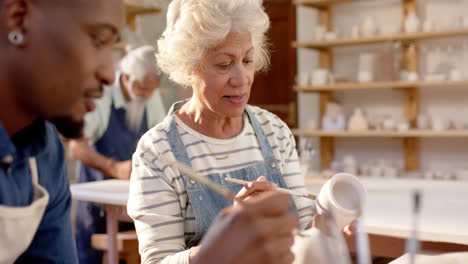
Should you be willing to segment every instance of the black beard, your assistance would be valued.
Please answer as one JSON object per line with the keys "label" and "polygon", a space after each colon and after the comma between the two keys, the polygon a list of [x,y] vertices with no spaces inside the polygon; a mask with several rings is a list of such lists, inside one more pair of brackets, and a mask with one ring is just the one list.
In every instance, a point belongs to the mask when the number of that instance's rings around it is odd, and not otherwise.
{"label": "black beard", "polygon": [[71,117],[61,117],[51,120],[51,121],[55,126],[58,131],[62,136],[66,138],[75,139],[82,138],[83,136],[84,121],[83,120],[79,121],[75,120]]}

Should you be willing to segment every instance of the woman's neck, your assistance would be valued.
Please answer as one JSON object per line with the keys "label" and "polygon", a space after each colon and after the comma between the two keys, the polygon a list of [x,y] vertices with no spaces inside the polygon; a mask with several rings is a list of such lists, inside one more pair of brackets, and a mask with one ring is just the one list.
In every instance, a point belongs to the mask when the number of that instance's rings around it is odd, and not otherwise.
{"label": "woman's neck", "polygon": [[209,137],[224,139],[231,138],[239,134],[243,128],[243,116],[237,117],[228,117],[220,115],[217,113],[213,112],[204,106],[197,102],[192,98],[184,105],[182,107],[176,114],[186,125],[200,133]]}

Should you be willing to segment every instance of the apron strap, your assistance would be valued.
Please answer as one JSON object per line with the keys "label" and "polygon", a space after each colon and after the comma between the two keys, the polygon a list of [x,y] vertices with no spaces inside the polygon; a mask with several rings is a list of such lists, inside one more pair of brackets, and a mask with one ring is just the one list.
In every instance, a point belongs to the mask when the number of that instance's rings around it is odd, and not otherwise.
{"label": "apron strap", "polygon": [[32,157],[28,160],[29,162],[30,170],[32,178],[32,181],[33,185],[37,185],[38,183],[38,172],[36,158]]}

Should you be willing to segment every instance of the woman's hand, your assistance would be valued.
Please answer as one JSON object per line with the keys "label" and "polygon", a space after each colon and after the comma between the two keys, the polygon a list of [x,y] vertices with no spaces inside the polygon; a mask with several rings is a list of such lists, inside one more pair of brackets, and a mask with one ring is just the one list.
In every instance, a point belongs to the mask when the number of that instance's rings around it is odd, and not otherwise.
{"label": "woman's hand", "polygon": [[202,246],[194,259],[192,258],[190,264],[216,264],[220,263],[227,264],[247,263],[264,264],[291,264],[295,258],[290,248],[294,244],[293,230],[298,224],[298,218],[296,214],[287,210],[292,202],[287,195],[275,192],[263,192],[237,207],[228,207],[222,211],[209,229],[201,242]]}
{"label": "woman's hand", "polygon": [[[236,198],[243,200],[247,200],[259,194],[260,193],[267,191],[272,191],[276,190],[277,186],[273,183],[266,180],[265,176],[260,176],[257,180],[248,184],[244,185],[244,187],[237,193]],[[234,207],[238,206],[238,202],[234,202]]]}

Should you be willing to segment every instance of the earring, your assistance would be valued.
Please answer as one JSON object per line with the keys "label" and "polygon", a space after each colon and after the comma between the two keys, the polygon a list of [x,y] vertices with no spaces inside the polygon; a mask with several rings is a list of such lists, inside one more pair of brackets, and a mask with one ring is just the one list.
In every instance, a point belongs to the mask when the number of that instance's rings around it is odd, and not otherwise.
{"label": "earring", "polygon": [[24,38],[23,34],[19,31],[15,30],[16,31],[13,31],[8,34],[8,38],[11,44],[16,45],[16,46],[22,44],[24,40]]}

